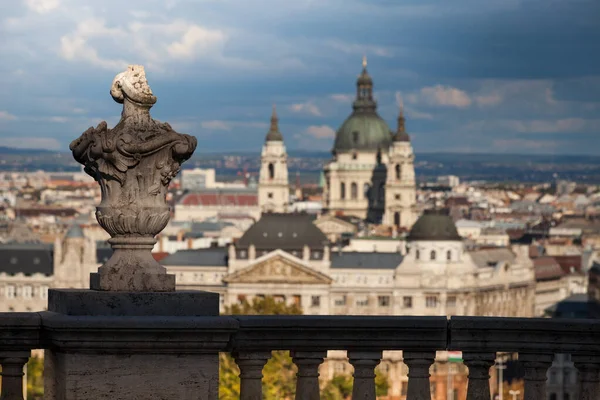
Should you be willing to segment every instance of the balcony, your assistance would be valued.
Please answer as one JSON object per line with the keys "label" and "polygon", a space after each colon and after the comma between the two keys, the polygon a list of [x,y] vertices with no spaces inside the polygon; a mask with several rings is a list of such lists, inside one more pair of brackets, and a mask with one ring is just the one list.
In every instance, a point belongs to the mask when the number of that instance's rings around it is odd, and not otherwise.
{"label": "balcony", "polygon": [[[144,355],[148,360],[159,363],[162,355],[189,355],[213,358],[219,352],[231,352],[241,371],[241,400],[262,399],[261,371],[274,350],[290,350],[297,369],[296,399],[319,400],[318,370],[329,350],[345,350],[354,369],[353,399],[375,399],[375,370],[385,350],[402,350],[403,360],[408,368],[407,400],[430,400],[429,368],[434,362],[436,351],[459,350],[463,352],[464,363],[469,369],[467,400],[490,399],[489,375],[498,352],[517,353],[525,369],[525,400],[546,400],[546,373],[555,353],[571,354],[580,376],[582,390],[580,400],[600,399],[600,320],[576,320],[466,317],[387,317],[319,316],[171,316],[112,316],[94,317],[65,315],[52,312],[0,314],[0,362],[2,366],[2,386],[1,399],[11,400],[22,399],[23,369],[33,349],[52,349],[55,355],[64,352],[84,353],[89,361],[107,354],[123,354]],[[215,375],[188,384],[186,390],[172,395],[171,399],[217,399],[203,385],[213,386],[218,380]],[[110,385],[106,386],[105,393],[91,392],[86,399],[127,398],[165,398],[142,393],[135,373],[130,372],[123,384],[131,386],[132,394],[115,395]],[[59,372],[46,369],[46,398],[59,399],[52,386]],[[177,380],[178,370],[163,369],[161,379]],[[91,371],[101,378],[106,371],[99,368]]]}

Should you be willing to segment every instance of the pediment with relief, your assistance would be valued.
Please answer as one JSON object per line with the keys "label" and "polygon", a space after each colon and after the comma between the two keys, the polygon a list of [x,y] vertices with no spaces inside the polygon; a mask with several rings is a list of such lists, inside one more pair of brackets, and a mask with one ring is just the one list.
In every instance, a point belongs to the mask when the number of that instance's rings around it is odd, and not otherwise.
{"label": "pediment with relief", "polygon": [[228,283],[285,283],[308,284],[330,284],[333,280],[326,275],[301,264],[292,261],[281,256],[277,256],[264,260],[235,272],[224,278],[224,281]]}

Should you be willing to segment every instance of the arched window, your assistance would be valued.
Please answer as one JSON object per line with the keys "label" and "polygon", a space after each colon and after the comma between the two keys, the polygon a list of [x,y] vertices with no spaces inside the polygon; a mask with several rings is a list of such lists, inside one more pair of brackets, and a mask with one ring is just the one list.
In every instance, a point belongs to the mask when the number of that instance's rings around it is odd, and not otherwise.
{"label": "arched window", "polygon": [[273,179],[274,177],[274,165],[273,163],[269,163],[268,168],[269,179]]}
{"label": "arched window", "polygon": [[394,215],[394,225],[397,227],[401,226],[400,225],[400,214],[399,212],[395,212]]}
{"label": "arched window", "polygon": [[351,185],[351,199],[357,199],[358,194],[357,189],[357,184],[354,182],[352,182]]}
{"label": "arched window", "polygon": [[452,253],[449,249],[446,254],[446,257],[449,262],[452,258]]}
{"label": "arched window", "polygon": [[434,250],[433,249],[430,253],[430,260],[434,261],[435,259],[436,261],[436,251]]}
{"label": "arched window", "polygon": [[401,168],[400,164],[396,164],[395,169],[396,180],[399,180],[401,176]]}
{"label": "arched window", "polygon": [[357,144],[359,139],[359,133],[358,131],[354,131],[353,133],[352,131],[353,139],[354,144]]}
{"label": "arched window", "polygon": [[345,199],[346,197],[346,187],[344,182],[342,182],[340,186],[340,197],[341,199]]}
{"label": "arched window", "polygon": [[415,257],[418,261],[420,258],[420,250],[416,250]]}

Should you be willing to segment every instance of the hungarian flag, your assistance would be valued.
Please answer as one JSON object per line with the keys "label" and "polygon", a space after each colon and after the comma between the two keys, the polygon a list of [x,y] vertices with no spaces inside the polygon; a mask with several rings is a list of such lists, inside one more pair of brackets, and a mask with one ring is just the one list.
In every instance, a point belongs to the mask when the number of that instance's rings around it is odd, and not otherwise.
{"label": "hungarian flag", "polygon": [[460,351],[448,351],[448,362],[462,362],[462,352]]}

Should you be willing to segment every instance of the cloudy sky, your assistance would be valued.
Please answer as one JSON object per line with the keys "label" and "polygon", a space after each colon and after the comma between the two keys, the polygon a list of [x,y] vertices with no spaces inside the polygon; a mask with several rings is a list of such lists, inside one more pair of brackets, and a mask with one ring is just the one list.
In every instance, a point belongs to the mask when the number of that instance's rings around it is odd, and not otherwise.
{"label": "cloudy sky", "polygon": [[113,126],[118,120],[120,108],[108,95],[112,78],[130,63],[143,64],[158,102],[153,109],[154,118],[171,123],[178,131],[198,136],[200,151],[259,149],[267,130],[272,104],[276,103],[287,148],[329,151],[337,128],[348,115],[363,54],[367,55],[381,115],[394,128],[399,102],[404,102],[408,126],[416,152],[490,152],[568,154],[599,154],[600,135],[600,0],[131,0],[0,0],[0,146],[67,149],[68,143],[88,127],[106,119]]}

